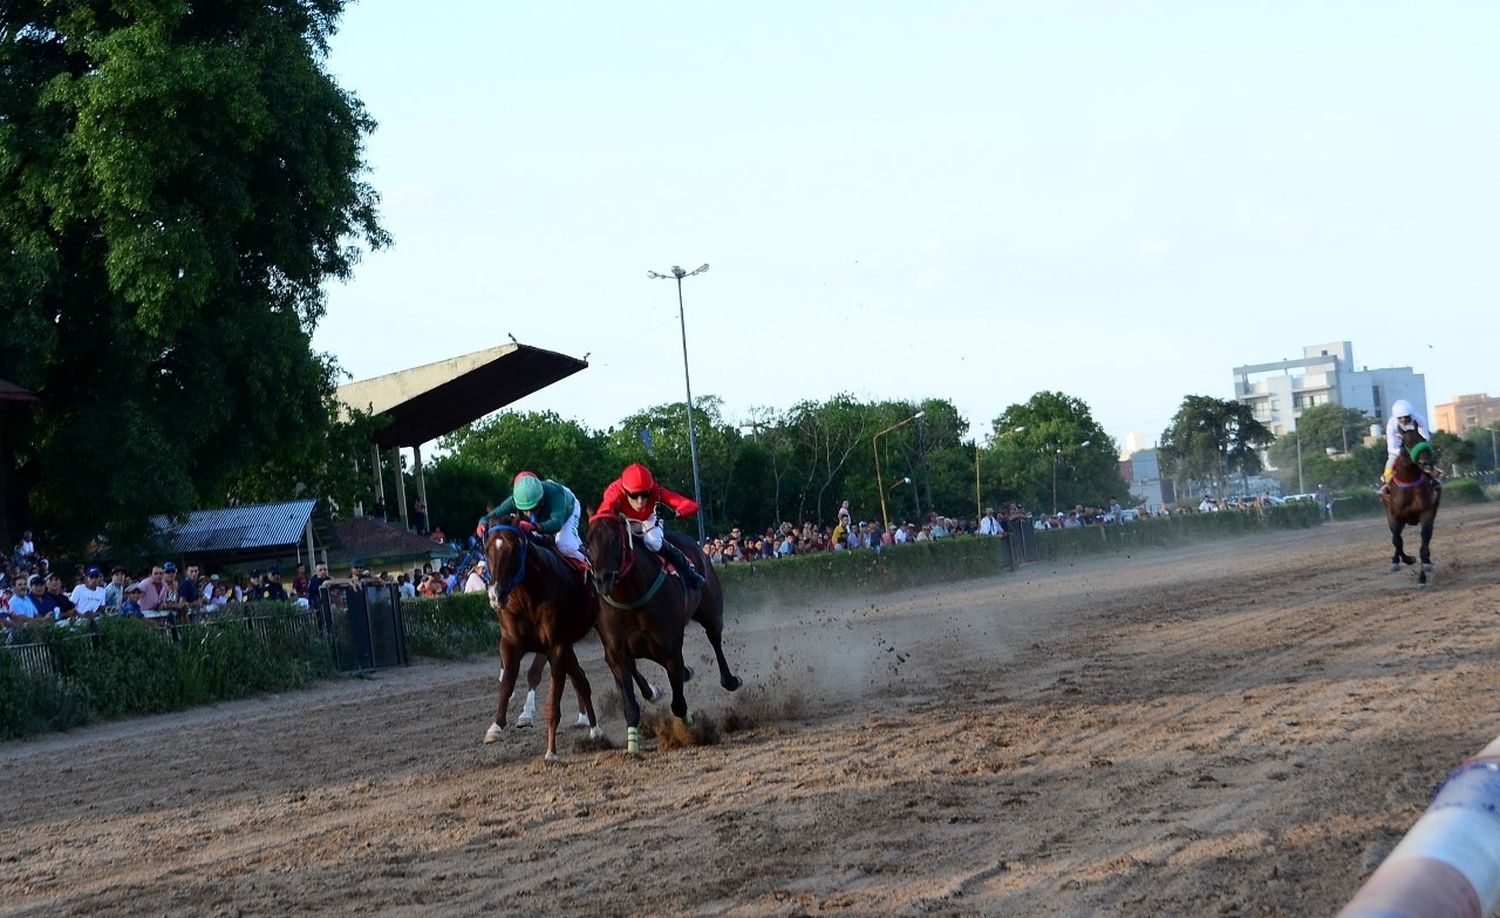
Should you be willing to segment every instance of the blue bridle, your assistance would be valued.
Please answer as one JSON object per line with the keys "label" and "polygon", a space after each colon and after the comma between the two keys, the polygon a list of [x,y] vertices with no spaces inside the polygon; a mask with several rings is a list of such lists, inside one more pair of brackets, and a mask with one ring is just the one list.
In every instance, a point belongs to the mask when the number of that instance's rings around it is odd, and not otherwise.
{"label": "blue bridle", "polygon": [[487,530],[487,542],[496,532],[505,531],[516,534],[520,549],[520,560],[515,574],[506,580],[499,588],[501,597],[508,596],[509,592],[523,580],[527,571],[529,536],[525,530],[513,525],[496,523]]}

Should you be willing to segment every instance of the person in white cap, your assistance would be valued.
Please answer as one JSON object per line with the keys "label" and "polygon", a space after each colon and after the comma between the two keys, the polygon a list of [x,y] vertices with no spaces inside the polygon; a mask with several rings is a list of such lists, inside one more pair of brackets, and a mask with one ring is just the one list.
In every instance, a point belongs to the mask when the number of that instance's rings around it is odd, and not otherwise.
{"label": "person in white cap", "polygon": [[464,593],[485,592],[487,588],[486,578],[487,574],[487,561],[479,560],[467,576],[464,587]]}

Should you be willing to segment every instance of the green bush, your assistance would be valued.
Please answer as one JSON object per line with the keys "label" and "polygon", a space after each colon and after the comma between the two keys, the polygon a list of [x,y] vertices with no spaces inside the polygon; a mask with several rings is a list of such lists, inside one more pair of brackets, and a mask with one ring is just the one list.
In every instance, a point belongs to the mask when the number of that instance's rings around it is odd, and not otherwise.
{"label": "green bush", "polygon": [[64,730],[87,723],[90,719],[90,711],[81,693],[69,682],[54,675],[28,673],[11,653],[0,652],[0,740],[17,738],[51,730]]}
{"label": "green bush", "polygon": [[842,592],[887,592],[932,583],[997,574],[1009,561],[1004,539],[966,537],[889,546],[880,551],[825,552],[716,568],[727,595],[770,601],[793,601],[810,596]]}
{"label": "green bush", "polygon": [[175,710],[198,704],[296,688],[334,673],[328,646],[310,615],[286,603],[260,603],[246,608],[247,615],[178,626],[174,636],[151,623],[131,618],[108,617],[97,621],[97,630],[54,626],[32,626],[23,638],[44,645],[55,672],[43,675],[25,672],[11,653],[0,653],[0,737],[14,737],[49,729],[65,729],[93,719]]}
{"label": "green bush", "polygon": [[1489,499],[1484,488],[1479,481],[1468,479],[1458,479],[1444,483],[1442,501],[1444,505],[1460,505],[1485,502]]}
{"label": "green bush", "polygon": [[1345,492],[1335,497],[1333,505],[1333,520],[1356,519],[1384,515],[1384,507],[1377,490],[1369,488],[1362,488]]}
{"label": "green bush", "polygon": [[[774,604],[849,593],[883,593],[923,585],[999,574],[1009,567],[1009,541],[984,537],[961,537],[888,547],[880,552],[860,551],[817,554],[717,568],[728,598],[733,602]],[[1277,528],[1308,528],[1321,522],[1318,509],[1309,503],[1255,511],[1184,515],[1146,519],[1123,525],[1095,526],[1028,533],[1036,544],[1039,561],[1057,562],[1095,555],[1190,543]]]}
{"label": "green bush", "polygon": [[455,593],[437,597],[405,600],[401,606],[410,654],[443,659],[457,659],[496,649],[499,636],[499,623],[489,604],[487,593]]}

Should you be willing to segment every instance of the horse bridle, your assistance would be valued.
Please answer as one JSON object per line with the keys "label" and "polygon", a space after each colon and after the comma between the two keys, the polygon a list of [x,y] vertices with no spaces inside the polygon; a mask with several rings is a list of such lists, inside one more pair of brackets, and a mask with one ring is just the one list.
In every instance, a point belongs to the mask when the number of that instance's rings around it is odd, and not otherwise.
{"label": "horse bridle", "polygon": [[[623,530],[624,538],[620,540],[620,565],[615,574],[615,582],[616,586],[634,566],[636,553],[634,547],[635,535],[631,528],[629,518],[622,514],[607,514],[603,516]],[[597,582],[600,597],[612,607],[627,611],[639,608],[650,602],[663,585],[667,577],[665,567],[660,567],[653,583],[641,597],[625,604],[610,596],[610,589],[605,589],[602,582]]]}
{"label": "horse bridle", "polygon": [[[519,545],[520,559],[515,573],[504,582],[496,587],[496,600],[503,608],[511,590],[523,580],[527,572],[530,539],[525,531],[517,526],[502,523],[498,523],[491,526],[487,532],[487,541],[493,540],[497,533],[508,532],[515,534]],[[493,573],[498,577],[498,570]]]}

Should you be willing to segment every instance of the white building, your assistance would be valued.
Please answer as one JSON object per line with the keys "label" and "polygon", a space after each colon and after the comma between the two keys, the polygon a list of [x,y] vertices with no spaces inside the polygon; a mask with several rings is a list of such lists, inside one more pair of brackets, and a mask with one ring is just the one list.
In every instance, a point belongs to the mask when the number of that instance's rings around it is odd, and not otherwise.
{"label": "white building", "polygon": [[1256,419],[1278,436],[1296,429],[1297,420],[1305,409],[1324,404],[1337,404],[1360,410],[1375,420],[1383,420],[1393,402],[1401,397],[1411,401],[1424,415],[1430,417],[1427,407],[1424,375],[1414,372],[1411,367],[1369,369],[1365,367],[1355,368],[1350,341],[1303,347],[1303,358],[1233,368],[1235,399],[1251,407]]}

